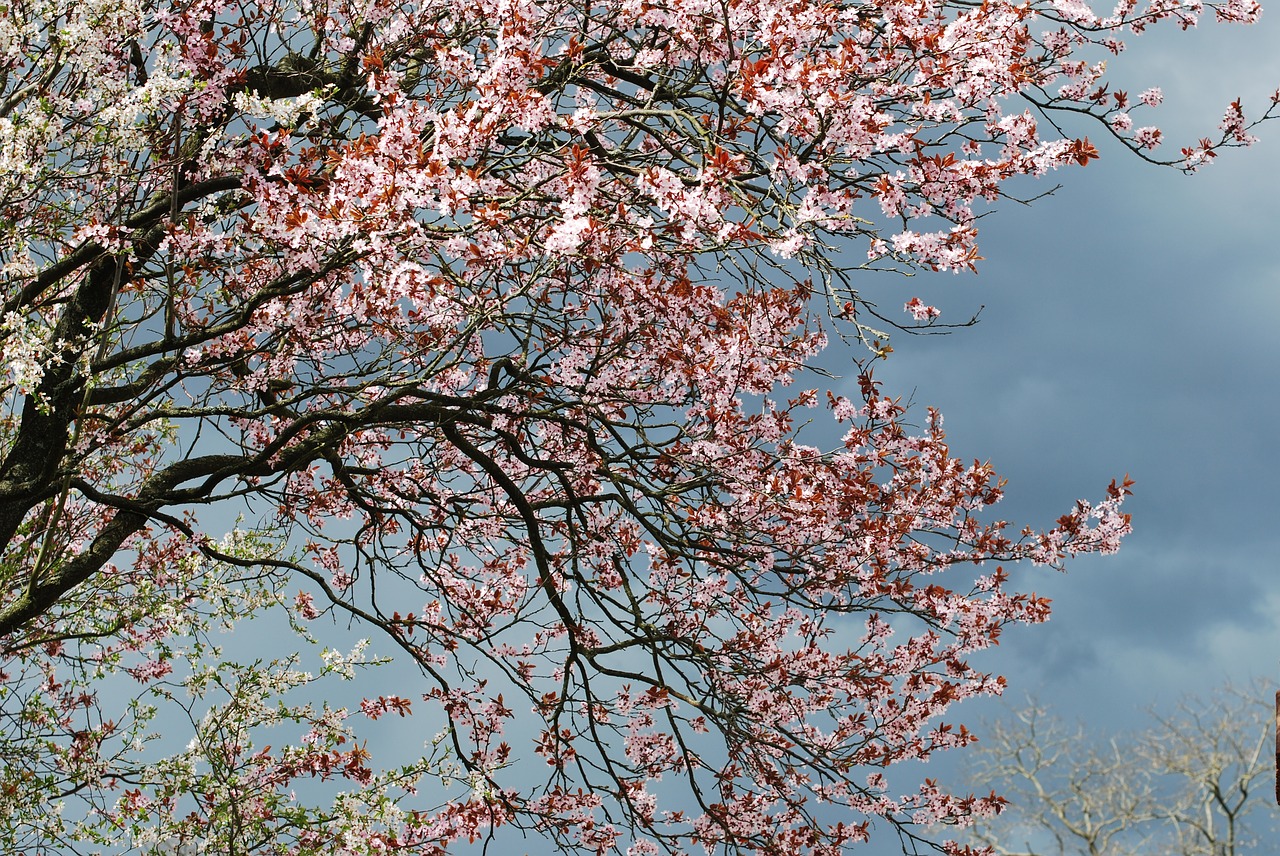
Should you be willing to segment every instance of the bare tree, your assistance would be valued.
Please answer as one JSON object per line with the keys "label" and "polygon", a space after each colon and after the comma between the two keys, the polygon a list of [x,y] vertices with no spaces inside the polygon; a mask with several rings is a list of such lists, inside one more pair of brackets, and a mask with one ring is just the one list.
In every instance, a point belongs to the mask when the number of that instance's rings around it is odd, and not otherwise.
{"label": "bare tree", "polygon": [[1235,856],[1258,851],[1275,819],[1261,811],[1272,769],[1267,747],[1273,725],[1269,696],[1259,683],[1244,690],[1228,685],[1204,697],[1188,696],[1171,710],[1150,709],[1150,725],[1137,732],[1106,737],[1090,733],[1082,726],[1068,728],[1043,706],[1033,703],[991,726],[975,756],[973,778],[983,788],[996,788],[1010,803],[998,816],[982,822],[971,832],[975,843],[991,847],[999,856],[1127,856],[1131,854],[1167,853],[1182,856]]}

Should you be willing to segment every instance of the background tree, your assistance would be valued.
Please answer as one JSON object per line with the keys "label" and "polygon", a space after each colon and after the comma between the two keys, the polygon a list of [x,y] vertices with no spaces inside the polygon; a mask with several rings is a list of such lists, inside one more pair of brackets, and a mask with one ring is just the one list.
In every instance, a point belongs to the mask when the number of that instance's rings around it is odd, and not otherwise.
{"label": "background tree", "polygon": [[972,838],[1007,856],[1042,856],[1074,854],[1113,856],[1159,852],[1191,856],[1225,856],[1269,850],[1275,839],[1275,820],[1269,809],[1272,767],[1273,712],[1263,682],[1242,690],[1229,685],[1204,697],[1189,696],[1170,711],[1150,710],[1151,726],[1142,732],[1105,738],[1070,729],[1033,704],[1016,712],[1011,718],[994,723],[974,753],[973,781],[998,789],[1010,802],[998,816],[977,823]]}
{"label": "background tree", "polygon": [[[1202,4],[1122,4],[1103,18],[1079,3],[531,3],[178,3],[48,0],[0,8],[0,189],[7,405],[0,419],[0,717],[0,831],[14,850],[161,849],[197,841],[216,853],[430,852],[514,830],[585,851],[835,853],[866,839],[877,817],[913,847],[918,824],[964,823],[1000,800],[943,793],[933,782],[890,792],[884,769],[972,741],[965,727],[939,720],[953,702],[1004,687],[965,662],[1010,623],[1043,621],[1048,603],[1007,589],[1006,561],[1059,565],[1071,553],[1114,550],[1128,529],[1122,482],[1039,533],[984,514],[1002,493],[991,466],[951,458],[937,413],[915,428],[871,374],[896,319],[937,327],[937,311],[915,297],[891,315],[866,297],[853,276],[877,268],[972,269],[978,258],[975,208],[1004,196],[1007,181],[1096,158],[1088,138],[1067,136],[1054,117],[1089,117],[1139,156],[1156,161],[1160,132],[1132,121],[1162,96],[1111,91],[1099,53],[1162,19],[1193,24]],[[338,624],[369,632],[423,676],[371,694],[324,688],[378,662]],[[1167,162],[1190,169],[1253,138],[1238,101],[1208,137]],[[870,347],[847,356],[856,400],[807,384],[830,335]],[[366,738],[393,716],[422,719],[427,749],[375,760]],[[323,648],[316,673],[295,652],[230,649],[273,621]],[[1209,6],[1220,20],[1251,22],[1258,6],[1236,0]],[[831,450],[805,443],[814,422],[843,435]]]}

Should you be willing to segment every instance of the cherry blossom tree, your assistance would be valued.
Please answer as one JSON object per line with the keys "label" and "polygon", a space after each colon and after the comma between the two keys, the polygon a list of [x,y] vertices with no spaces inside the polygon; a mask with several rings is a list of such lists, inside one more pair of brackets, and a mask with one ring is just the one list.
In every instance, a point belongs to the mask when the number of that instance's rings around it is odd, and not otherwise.
{"label": "cherry blossom tree", "polygon": [[[967,823],[1002,801],[889,782],[894,765],[973,741],[947,714],[952,703],[1004,687],[966,662],[1011,623],[1044,621],[1048,602],[1010,587],[1016,561],[1058,566],[1073,553],[1113,551],[1128,528],[1125,479],[1040,532],[992,516],[1002,485],[990,465],[953,458],[935,412],[916,425],[873,375],[893,330],[943,326],[921,298],[871,299],[874,269],[972,270],[979,260],[976,217],[1024,177],[1091,162],[1101,133],[1146,159],[1191,170],[1250,137],[1255,124],[1235,102],[1214,134],[1163,161],[1160,131],[1135,121],[1161,104],[1158,88],[1131,97],[1103,76],[1124,35],[1161,22],[1253,21],[1253,0],[1125,0],[1107,12],[1074,0],[1008,0],[475,2],[20,0],[0,8],[0,181],[5,377],[0,474],[0,841],[25,852],[421,853],[532,835],[565,852],[838,854],[880,833],[925,847],[924,826]],[[842,343],[851,386],[829,385],[813,363],[831,340]],[[370,736],[389,722],[414,729],[411,749],[376,755]],[[361,694],[361,673],[392,658],[401,664],[386,691]]]}

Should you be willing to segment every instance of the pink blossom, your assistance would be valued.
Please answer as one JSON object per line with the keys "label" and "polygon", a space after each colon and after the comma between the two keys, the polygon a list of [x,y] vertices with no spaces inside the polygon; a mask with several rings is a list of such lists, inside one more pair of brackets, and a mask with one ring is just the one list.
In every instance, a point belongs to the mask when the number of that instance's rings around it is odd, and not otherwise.
{"label": "pink blossom", "polygon": [[1152,127],[1142,127],[1137,129],[1133,133],[1133,137],[1140,147],[1149,150],[1153,150],[1157,148],[1162,141],[1163,134],[1158,128]]}
{"label": "pink blossom", "polygon": [[941,312],[935,307],[924,304],[918,297],[912,297],[904,306],[904,310],[910,313],[915,320],[920,321],[930,321],[940,316]]}

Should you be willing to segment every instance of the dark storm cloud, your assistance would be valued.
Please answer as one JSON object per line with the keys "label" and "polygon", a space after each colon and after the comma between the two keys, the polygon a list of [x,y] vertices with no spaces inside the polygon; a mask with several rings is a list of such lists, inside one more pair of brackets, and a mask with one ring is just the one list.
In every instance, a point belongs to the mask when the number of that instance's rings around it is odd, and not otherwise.
{"label": "dark storm cloud", "polygon": [[[1136,723],[1144,707],[1251,675],[1273,673],[1278,656],[1280,457],[1276,452],[1280,397],[1280,265],[1275,236],[1280,219],[1280,128],[1264,126],[1254,149],[1227,153],[1194,178],[1145,165],[1113,145],[1102,145],[1103,160],[1047,177],[1063,189],[1029,208],[1008,203],[981,224],[982,266],[978,277],[942,275],[870,284],[867,291],[888,309],[917,294],[958,321],[985,304],[979,326],[946,337],[897,337],[894,354],[877,372],[887,391],[943,410],[954,454],[990,460],[1009,483],[999,516],[1046,527],[1077,498],[1098,499],[1109,479],[1129,472],[1138,482],[1130,504],[1136,529],[1118,556],[1074,562],[1065,576],[1030,567],[1017,573],[1020,586],[1055,599],[1049,626],[1011,630],[983,667],[1008,675],[1015,704],[1030,690],[1045,704],[1104,729]],[[1243,93],[1259,113],[1280,77],[1270,46],[1280,40],[1280,27],[1268,20],[1253,30],[1219,27],[1184,39],[1139,40],[1116,63],[1118,75],[1164,86],[1168,104],[1150,118],[1166,126],[1170,151],[1214,128],[1227,101]]]}

